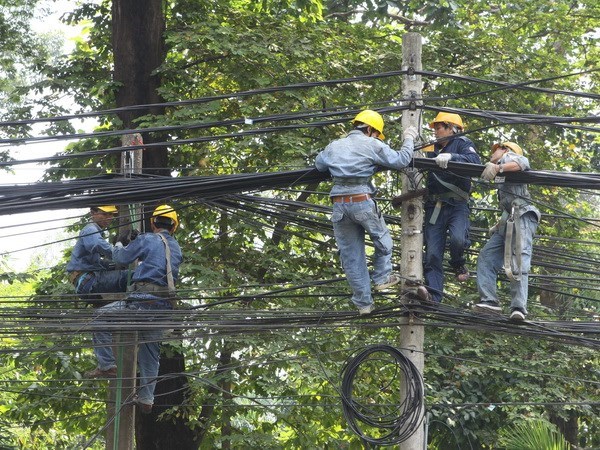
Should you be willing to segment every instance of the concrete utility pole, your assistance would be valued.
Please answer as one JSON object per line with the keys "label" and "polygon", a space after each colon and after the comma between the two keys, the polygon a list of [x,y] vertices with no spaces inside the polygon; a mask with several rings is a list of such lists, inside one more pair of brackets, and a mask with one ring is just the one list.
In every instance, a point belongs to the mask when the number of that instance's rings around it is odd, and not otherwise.
{"label": "concrete utility pole", "polygon": [[[107,412],[106,446],[106,450],[133,450],[135,438],[135,408],[130,404],[124,406],[124,403],[131,401],[135,394],[135,389],[137,354],[137,332],[126,330],[113,333],[113,342],[117,363],[117,379],[109,381],[109,398]],[[142,172],[142,162],[143,148],[121,152],[121,166],[123,175],[127,177]],[[119,219],[119,232],[124,228],[133,228],[137,223],[142,224],[142,216],[141,207],[121,205]],[[122,141],[122,147],[144,144],[139,133],[123,136]]]}
{"label": "concrete utility pole", "polygon": [[[401,239],[401,273],[403,281],[403,291],[415,291],[417,284],[422,282],[423,278],[422,256],[423,246],[423,205],[421,197],[416,197],[402,202],[401,219],[402,234]],[[420,110],[416,108],[421,102],[422,87],[421,76],[412,72],[422,70],[421,56],[422,44],[421,34],[416,33],[406,33],[403,37],[403,47],[402,70],[408,70],[408,74],[403,77],[403,99],[415,99],[408,102],[409,110],[403,111],[402,122],[403,130],[412,125],[419,128],[420,116]],[[411,315],[402,319],[400,330],[401,351],[416,367],[422,376],[424,369],[424,356],[423,352],[424,328],[421,321]],[[419,189],[422,184],[422,177],[416,169],[406,169],[402,176],[402,194]],[[422,423],[415,433],[400,445],[400,450],[421,450],[426,448],[424,425]],[[401,402],[405,401],[406,393],[403,388]],[[421,417],[425,413],[422,408]]]}

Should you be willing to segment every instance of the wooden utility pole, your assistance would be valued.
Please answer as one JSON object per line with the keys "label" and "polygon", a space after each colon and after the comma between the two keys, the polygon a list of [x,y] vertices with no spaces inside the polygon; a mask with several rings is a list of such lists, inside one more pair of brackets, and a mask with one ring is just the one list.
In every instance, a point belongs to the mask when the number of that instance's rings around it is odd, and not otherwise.
{"label": "wooden utility pole", "polygon": [[[423,205],[421,197],[416,197],[402,202],[401,219],[402,234],[401,239],[401,273],[403,281],[403,292],[410,291],[415,292],[417,284],[422,283],[423,277],[422,257],[423,247]],[[413,72],[422,70],[421,56],[422,42],[420,34],[416,33],[405,33],[403,37],[403,47],[402,70],[408,70],[408,74],[403,77],[403,98],[408,100],[409,109],[403,111],[402,122],[403,129],[411,126],[420,127],[420,111],[417,107],[420,103],[422,91],[421,77]],[[424,330],[422,322],[410,314],[402,319],[400,330],[401,351],[416,367],[422,376],[424,369],[424,356],[423,352]],[[400,445],[400,450],[421,450],[426,448],[424,423],[420,425],[414,434]],[[422,175],[415,169],[407,169],[402,175],[402,194],[419,189],[422,183]],[[401,402],[406,401],[406,392],[403,388]],[[423,417],[424,410],[422,404],[421,417]],[[404,388],[408,383],[402,383]]]}
{"label": "wooden utility pole", "polygon": [[[135,422],[135,409],[130,402],[135,394],[135,389],[137,354],[137,332],[130,330],[116,331],[113,335],[113,342],[117,363],[117,379],[110,381],[109,390],[109,398],[107,412],[109,425],[106,430],[106,450],[134,450]],[[121,152],[121,165],[123,176],[142,173],[142,160],[143,148]],[[138,224],[142,224],[142,212],[140,207],[121,205],[119,221],[119,230],[133,228]],[[139,133],[123,136],[122,141],[122,147],[144,144]],[[127,213],[123,214],[123,208],[127,208]]]}

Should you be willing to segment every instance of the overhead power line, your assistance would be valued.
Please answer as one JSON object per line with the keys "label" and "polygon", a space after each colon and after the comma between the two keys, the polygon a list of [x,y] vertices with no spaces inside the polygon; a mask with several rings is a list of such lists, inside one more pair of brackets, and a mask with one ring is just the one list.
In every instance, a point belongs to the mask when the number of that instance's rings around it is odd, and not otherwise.
{"label": "overhead power line", "polygon": [[[97,206],[109,203],[121,204],[155,202],[173,199],[188,199],[192,198],[207,200],[229,194],[258,191],[281,187],[320,182],[328,179],[330,174],[320,172],[315,169],[302,169],[304,170],[217,176],[185,177],[178,178],[168,177],[152,177],[148,176],[125,178],[110,175],[60,182],[43,182],[24,185],[0,185],[0,215],[49,210]],[[506,173],[506,182],[512,182],[596,190],[600,189],[600,173],[572,173],[541,171]],[[447,170],[462,176],[478,177],[484,169],[483,165],[460,163],[450,161]],[[426,170],[437,169],[436,162],[428,158],[414,158],[413,163],[414,167]]]}

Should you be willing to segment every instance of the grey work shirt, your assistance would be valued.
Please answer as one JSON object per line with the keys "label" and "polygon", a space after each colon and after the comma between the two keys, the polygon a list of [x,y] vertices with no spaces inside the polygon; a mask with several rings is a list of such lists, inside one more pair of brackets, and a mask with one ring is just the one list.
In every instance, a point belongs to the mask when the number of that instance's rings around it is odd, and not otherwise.
{"label": "grey work shirt", "polygon": [[[498,185],[498,196],[500,207],[509,214],[512,212],[513,207],[515,207],[515,212],[520,216],[530,211],[535,213],[539,221],[541,217],[539,210],[531,204],[531,197],[526,184],[520,183],[512,183],[504,182],[504,177],[498,176],[495,181]],[[528,159],[524,156],[509,151],[499,160],[499,164],[505,164],[510,162],[514,162],[518,164],[522,171],[530,170],[530,165]]]}

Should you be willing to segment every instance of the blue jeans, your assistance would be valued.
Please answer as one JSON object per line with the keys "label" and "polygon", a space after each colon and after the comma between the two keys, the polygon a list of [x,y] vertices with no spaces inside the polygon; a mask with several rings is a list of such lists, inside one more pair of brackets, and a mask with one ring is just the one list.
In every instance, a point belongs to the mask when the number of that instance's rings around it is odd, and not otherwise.
{"label": "blue jeans", "polygon": [[[498,303],[497,290],[497,272],[503,268],[504,262],[505,236],[506,228],[505,226],[492,235],[479,254],[477,262],[477,285],[481,300]],[[531,263],[533,237],[538,226],[537,216],[532,212],[526,212],[520,219],[519,224],[522,243],[521,266],[520,281],[510,281],[511,309],[518,308],[527,314],[528,284],[528,274]],[[513,268],[516,266],[514,262],[514,246],[513,249]]]}
{"label": "blue jeans", "polygon": [[106,271],[97,271],[91,272],[87,275],[82,275],[76,288],[76,293],[82,295],[90,294],[109,293],[126,292],[129,270],[108,270]]}
{"label": "blue jeans", "polygon": [[[138,398],[140,402],[153,405],[155,386],[159,368],[160,346],[160,341],[163,335],[163,331],[159,329],[145,329],[138,332],[138,370],[140,375],[139,382]],[[132,301],[119,301],[113,302],[96,310],[97,316],[93,323],[94,325],[110,322],[110,315],[127,309],[126,314],[133,314],[137,311],[162,310],[171,309],[171,305],[165,300],[150,296],[146,294],[136,294],[139,296]],[[97,331],[93,333],[94,350],[98,363],[98,367],[102,370],[107,370],[116,367],[116,362],[112,347],[112,331]],[[155,318],[144,314],[143,318],[150,321]],[[159,300],[150,302],[147,300]]]}
{"label": "blue jeans", "polygon": [[425,207],[425,215],[424,238],[426,248],[424,264],[424,274],[425,282],[435,302],[441,302],[443,293],[444,276],[443,269],[443,261],[447,238],[449,239],[450,264],[454,269],[464,265],[466,261],[464,255],[465,250],[470,246],[469,233],[469,207],[467,202],[461,201],[450,203],[443,203],[435,224],[428,223],[434,211],[435,204],[427,203]]}
{"label": "blue jeans", "polygon": [[[349,203],[334,203],[332,218],[334,235],[336,240],[343,268],[348,282],[353,292],[352,301],[358,308],[373,304],[370,284],[371,278],[376,285],[386,282],[392,269],[392,254],[393,244],[391,236],[384,220],[374,201],[370,199],[361,202]],[[369,235],[374,246],[373,263],[374,268],[370,278],[367,264],[365,246],[365,234]]]}

